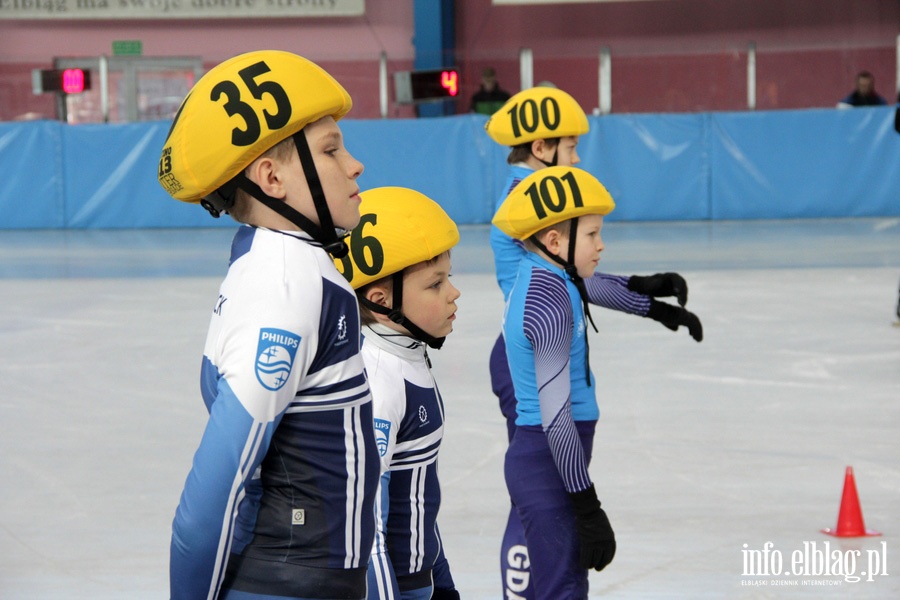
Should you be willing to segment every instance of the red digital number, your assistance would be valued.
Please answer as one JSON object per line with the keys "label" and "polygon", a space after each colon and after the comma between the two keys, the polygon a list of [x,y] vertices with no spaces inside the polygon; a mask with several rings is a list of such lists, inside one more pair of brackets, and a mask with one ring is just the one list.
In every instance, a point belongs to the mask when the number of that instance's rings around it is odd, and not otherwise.
{"label": "red digital number", "polygon": [[458,72],[454,70],[449,71],[441,71],[441,86],[448,91],[450,96],[456,96],[458,92]]}
{"label": "red digital number", "polygon": [[67,69],[63,71],[62,82],[62,88],[65,93],[70,94],[75,94],[83,92],[85,87],[84,74],[83,70],[79,69]]}

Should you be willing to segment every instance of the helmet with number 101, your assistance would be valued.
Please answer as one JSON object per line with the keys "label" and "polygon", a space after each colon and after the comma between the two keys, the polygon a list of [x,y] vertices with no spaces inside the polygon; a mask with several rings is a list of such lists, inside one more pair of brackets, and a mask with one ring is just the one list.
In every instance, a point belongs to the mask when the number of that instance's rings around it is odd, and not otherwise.
{"label": "helmet with number 101", "polygon": [[327,116],[338,120],[350,110],[353,102],[345,89],[330,75],[315,63],[293,53],[269,50],[251,52],[236,56],[214,67],[197,82],[183,101],[176,115],[161,154],[157,180],[174,199],[196,204],[241,172],[263,153],[309,124]]}
{"label": "helmet with number 101", "polygon": [[460,238],[457,226],[438,203],[421,193],[411,189],[399,187],[379,187],[361,193],[360,221],[349,237],[349,255],[335,261],[337,267],[354,289],[399,272],[408,267],[436,257],[455,246]]}
{"label": "helmet with number 101", "polygon": [[589,214],[607,215],[616,207],[613,199],[604,186],[590,173],[575,167],[554,166],[536,171],[521,181],[501,204],[491,222],[511,238],[525,240],[545,228],[564,221]]}
{"label": "helmet with number 101", "polygon": [[574,98],[560,89],[540,86],[524,90],[512,96],[485,124],[485,130],[494,141],[502,145],[511,147],[541,139],[557,138],[584,135],[590,130],[586,114]]}

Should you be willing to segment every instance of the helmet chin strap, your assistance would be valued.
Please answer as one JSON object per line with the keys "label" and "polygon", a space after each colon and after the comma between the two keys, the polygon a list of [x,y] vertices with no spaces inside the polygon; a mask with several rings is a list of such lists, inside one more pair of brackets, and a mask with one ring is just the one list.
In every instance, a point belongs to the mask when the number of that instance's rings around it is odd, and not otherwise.
{"label": "helmet chin strap", "polygon": [[242,190],[307,233],[316,241],[322,244],[325,250],[337,259],[342,258],[348,254],[349,249],[346,243],[335,229],[333,221],[305,134],[302,130],[292,135],[312,197],[319,223],[318,225],[281,199],[274,198],[263,192],[259,185],[252,181],[242,172],[237,175],[201,201],[201,205],[209,211],[217,219],[221,212],[226,212],[234,206],[237,189]]}
{"label": "helmet chin strap", "polygon": [[[531,237],[530,241],[552,260],[562,266],[566,274],[576,287],[581,298],[584,315],[590,323],[596,333],[598,330],[592,318],[589,308],[589,302],[586,288],[583,278],[577,273],[577,269],[574,263],[574,257],[578,225],[579,218],[575,217],[571,221],[568,248],[568,262],[555,254],[551,253],[535,236]],[[585,334],[585,376],[587,384],[590,388],[589,339]]]}
{"label": "helmet chin strap", "polygon": [[446,337],[434,337],[427,333],[407,318],[402,312],[403,270],[392,275],[393,292],[392,307],[383,306],[363,297],[359,297],[359,302],[374,312],[385,315],[393,322],[403,327],[412,334],[414,338],[426,344],[433,349],[441,349]]}

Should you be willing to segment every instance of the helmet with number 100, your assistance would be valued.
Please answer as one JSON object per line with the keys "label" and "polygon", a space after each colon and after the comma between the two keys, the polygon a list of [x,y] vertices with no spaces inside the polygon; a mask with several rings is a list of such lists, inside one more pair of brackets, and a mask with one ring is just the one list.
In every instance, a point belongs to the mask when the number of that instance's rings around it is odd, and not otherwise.
{"label": "helmet with number 100", "polygon": [[316,64],[293,53],[269,50],[251,52],[236,56],[214,67],[197,82],[183,101],[176,115],[161,154],[158,176],[160,184],[174,199],[196,204],[241,172],[264,152],[318,119],[328,116],[338,120],[350,110],[352,102],[348,93],[334,78]]}
{"label": "helmet with number 100", "polygon": [[414,190],[400,187],[381,187],[362,192],[360,208],[361,219],[350,235],[348,256],[335,261],[338,268],[354,289],[399,272],[408,267],[436,257],[455,246],[460,238],[457,226],[437,202]]}
{"label": "helmet with number 100", "polygon": [[545,228],[560,222],[589,214],[608,215],[616,206],[607,189],[590,173],[575,167],[554,166],[536,171],[521,181],[501,204],[491,222],[511,238],[525,240]]}
{"label": "helmet with number 100", "polygon": [[540,139],[555,138],[584,135],[590,130],[586,114],[574,98],[560,89],[540,86],[524,90],[514,95],[496,112],[486,122],[485,129],[490,137],[499,144],[512,147]]}

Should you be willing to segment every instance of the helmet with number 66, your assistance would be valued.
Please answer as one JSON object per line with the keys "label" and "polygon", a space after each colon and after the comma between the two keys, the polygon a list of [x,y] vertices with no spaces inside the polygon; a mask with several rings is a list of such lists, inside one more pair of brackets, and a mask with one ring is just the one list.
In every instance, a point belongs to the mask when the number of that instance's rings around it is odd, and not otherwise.
{"label": "helmet with number 66", "polygon": [[174,199],[197,204],[236,176],[267,150],[318,119],[328,116],[338,120],[350,110],[352,102],[348,93],[334,78],[316,64],[294,53],[267,50],[241,54],[214,67],[196,83],[179,108],[161,153],[158,176],[160,184]]}
{"label": "helmet with number 66", "polygon": [[560,89],[540,86],[524,90],[512,96],[485,124],[485,130],[494,141],[505,146],[515,146],[541,139],[546,139],[585,135],[589,130],[589,122],[582,108],[572,96]]}
{"label": "helmet with number 66", "polygon": [[355,290],[369,283],[400,272],[405,268],[436,257],[455,246],[460,238],[457,226],[438,203],[421,193],[411,189],[400,187],[379,187],[361,193],[360,222],[350,235],[348,256],[335,261],[337,267]]}
{"label": "helmet with number 66", "polygon": [[606,188],[590,173],[575,167],[556,166],[538,170],[522,180],[501,204],[491,222],[511,238],[526,240],[541,230],[557,223],[589,214],[607,215],[614,209],[615,203]]}

